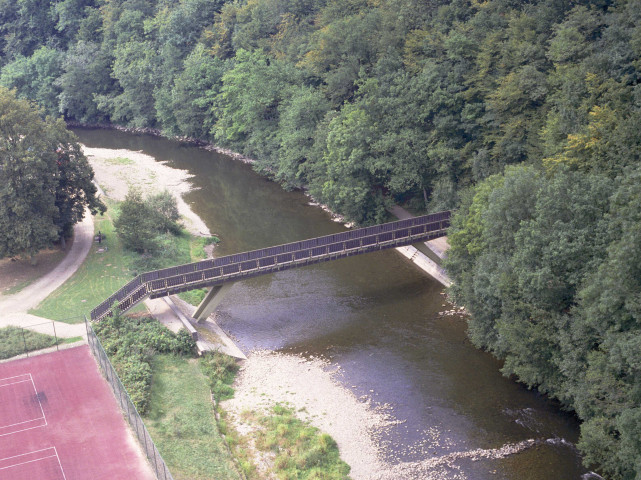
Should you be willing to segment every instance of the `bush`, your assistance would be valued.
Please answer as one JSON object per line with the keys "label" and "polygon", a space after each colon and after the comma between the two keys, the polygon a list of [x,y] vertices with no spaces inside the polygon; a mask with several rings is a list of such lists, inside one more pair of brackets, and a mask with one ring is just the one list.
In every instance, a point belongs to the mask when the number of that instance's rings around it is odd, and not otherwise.
{"label": "bush", "polygon": [[141,414],[146,413],[149,405],[149,398],[152,375],[151,362],[155,353],[166,353],[187,356],[191,356],[195,350],[195,343],[190,334],[185,329],[175,334],[151,317],[127,317],[117,314],[106,318],[94,325],[94,330],[100,339],[133,403]]}
{"label": "bush", "polygon": [[275,405],[272,410],[272,415],[263,417],[260,421],[265,430],[259,431],[255,446],[262,450],[271,450],[275,455],[274,464],[278,478],[313,480],[314,479],[343,480],[348,478],[350,467],[340,459],[338,448],[334,440],[328,435],[320,432],[317,428],[307,425],[295,417],[293,410],[281,405]]}
{"label": "bush", "polygon": [[55,337],[12,326],[0,328],[0,359],[5,359],[25,353],[25,351],[33,351],[55,345],[56,341]]}
{"label": "bush", "polygon": [[201,369],[209,381],[210,388],[215,399],[219,401],[232,398],[234,392],[231,386],[239,367],[234,358],[217,352],[213,352],[204,356],[200,361]]}
{"label": "bush", "polygon": [[153,214],[154,220],[156,223],[155,228],[162,233],[167,233],[180,234],[181,229],[179,224],[180,216],[176,200],[169,191],[166,190],[157,194],[150,196],[145,202],[147,206]]}
{"label": "bush", "polygon": [[148,253],[152,255],[162,254],[163,249],[171,248],[172,240],[169,234],[178,235],[182,231],[178,221],[180,217],[175,198],[167,191],[144,199],[140,190],[134,188],[129,191],[123,202],[119,204],[120,213],[114,223],[117,232],[126,248],[139,253]]}

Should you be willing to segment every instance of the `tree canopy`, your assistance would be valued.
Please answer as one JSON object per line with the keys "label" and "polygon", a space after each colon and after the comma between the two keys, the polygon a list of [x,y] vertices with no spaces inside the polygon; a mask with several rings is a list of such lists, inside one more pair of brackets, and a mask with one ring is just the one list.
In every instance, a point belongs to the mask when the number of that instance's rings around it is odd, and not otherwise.
{"label": "tree canopy", "polygon": [[106,208],[96,196],[97,189],[92,182],[93,172],[72,133],[67,130],[63,121],[50,118],[43,119],[40,110],[28,101],[17,99],[15,93],[0,86],[0,257],[23,255],[32,256],[40,250],[49,246],[62,237],[70,235],[73,225],[82,219],[86,208],[95,213]]}
{"label": "tree canopy", "polygon": [[[389,202],[403,202],[416,209],[431,211],[455,207],[461,200],[463,190],[514,163],[593,165],[613,169],[613,175],[637,161],[641,135],[637,127],[641,73],[640,10],[638,0],[608,0],[511,2],[385,0],[381,1],[205,0],[66,0],[47,4],[34,0],[1,3],[0,84],[16,89],[19,97],[37,101],[49,114],[87,123],[113,122],[128,126],[157,128],[170,135],[197,137],[256,158],[256,169],[290,187],[306,186],[319,200],[362,224],[383,218]],[[355,139],[339,144],[352,127]]]}
{"label": "tree canopy", "polygon": [[[256,158],[255,169],[290,188],[303,187],[332,209],[362,224],[382,221],[390,203],[403,203],[417,212],[458,208],[450,238],[452,246],[448,268],[455,281],[452,294],[472,312],[468,332],[474,343],[504,360],[504,372],[561,400],[584,420],[580,445],[587,463],[599,465],[606,476],[617,479],[641,478],[639,426],[638,317],[638,198],[633,179],[638,179],[641,148],[641,0],[491,0],[59,0],[0,1],[0,83],[41,105],[47,113],[86,123],[112,122],[128,126],[156,128],[169,135],[198,137]],[[9,203],[26,218],[40,210],[53,218],[60,209],[46,192],[54,190],[55,177],[19,177],[20,163],[10,168],[33,193],[27,202],[3,183]],[[59,233],[60,225],[48,220],[34,230],[15,232],[23,245],[47,243]],[[44,156],[29,160],[44,171],[56,171]],[[39,137],[32,140],[46,150],[48,139]]]}
{"label": "tree canopy", "polygon": [[451,290],[456,300],[467,307],[470,313],[469,334],[476,346],[489,350],[504,361],[503,372],[558,399],[582,419],[580,446],[587,464],[597,465],[612,478],[639,479],[641,461],[639,411],[641,407],[641,370],[639,364],[641,329],[638,302],[641,291],[640,250],[641,216],[639,212],[641,167],[625,170],[625,174],[612,179],[606,175],[560,167],[551,175],[532,167],[514,166],[502,174],[489,177],[468,195],[453,220],[447,269],[456,284]]}

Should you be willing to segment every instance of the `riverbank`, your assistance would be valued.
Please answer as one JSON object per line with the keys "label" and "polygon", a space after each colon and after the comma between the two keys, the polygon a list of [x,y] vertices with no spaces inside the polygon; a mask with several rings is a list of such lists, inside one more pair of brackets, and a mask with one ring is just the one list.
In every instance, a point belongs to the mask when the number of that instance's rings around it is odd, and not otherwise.
{"label": "riverbank", "polygon": [[167,190],[176,198],[179,211],[185,222],[184,226],[189,233],[196,236],[208,236],[212,235],[205,223],[191,209],[183,199],[183,195],[194,189],[189,181],[191,176],[187,171],[176,169],[156,160],[152,156],[136,151],[121,149],[91,148],[83,145],[82,148],[95,172],[95,179],[105,194],[110,198],[116,201],[123,201],[130,188],[135,187],[140,189],[144,195],[161,192]]}
{"label": "riverbank", "polygon": [[235,393],[233,398],[222,403],[239,432],[249,435],[256,431],[256,426],[244,422],[243,412],[250,411],[266,415],[275,404],[290,406],[300,419],[327,433],[337,442],[341,457],[351,467],[350,478],[366,480],[372,479],[387,466],[381,461],[377,438],[394,420],[381,408],[375,409],[368,399],[358,398],[339,382],[340,369],[319,358],[309,358],[269,351],[255,351],[249,353],[247,361],[243,362],[239,375],[234,385]]}
{"label": "riverbank", "polygon": [[76,128],[115,130],[126,133],[150,135],[177,141],[198,147],[208,151],[212,151],[218,153],[223,154],[241,162],[249,164],[255,163],[254,159],[233,151],[199,139],[191,137],[179,136],[168,136],[164,134],[160,130],[146,127],[129,127],[113,124],[84,124],[79,122],[67,121],[67,127],[71,129]]}
{"label": "riverbank", "polygon": [[[351,479],[390,480],[399,478],[424,479],[466,478],[461,469],[467,459],[482,458],[499,458],[537,444],[529,441],[519,444],[512,443],[513,439],[499,444],[499,448],[480,451],[474,449],[468,450],[464,444],[456,445],[451,443],[432,421],[424,430],[426,435],[421,437],[421,455],[416,462],[403,461],[402,456],[391,454],[384,444],[401,424],[394,417],[396,406],[374,402],[379,391],[364,392],[363,397],[355,397],[347,379],[335,366],[318,358],[318,353],[311,359],[306,351],[297,355],[259,351],[250,353],[236,384],[237,396],[243,403],[225,405],[233,418],[231,424],[242,432],[251,432],[251,428],[243,420],[243,410],[256,408],[262,411],[279,402],[287,402],[302,417],[334,438],[337,442],[342,458],[352,466]],[[253,318],[262,319],[263,313],[259,307],[250,313]],[[118,174],[122,173],[131,162],[119,162]],[[429,453],[422,448],[424,444],[429,446]],[[540,437],[533,433],[524,438]],[[454,344],[448,344],[448,352]],[[398,265],[398,260],[394,259],[393,264]],[[380,311],[384,316],[386,308]],[[135,178],[141,179],[139,172]]]}
{"label": "riverbank", "polygon": [[[242,366],[242,372],[235,385],[237,401],[224,404],[233,419],[232,425],[242,432],[248,429],[241,419],[241,412],[248,408],[267,412],[276,403],[288,403],[295,406],[302,419],[330,435],[337,441],[342,458],[352,467],[352,479],[368,479],[383,467],[378,457],[375,433],[391,421],[384,413],[373,408],[368,403],[356,398],[350,390],[342,386],[327,369],[329,365],[319,360],[267,352],[252,352]],[[195,234],[209,234],[209,229],[182,199],[182,195],[192,190],[188,172],[172,168],[141,152],[121,149],[117,150],[82,147],[95,171],[96,181],[110,198],[122,200],[131,186],[139,186],[144,194],[167,189],[176,197],[179,203],[181,215],[189,219],[188,231]]]}

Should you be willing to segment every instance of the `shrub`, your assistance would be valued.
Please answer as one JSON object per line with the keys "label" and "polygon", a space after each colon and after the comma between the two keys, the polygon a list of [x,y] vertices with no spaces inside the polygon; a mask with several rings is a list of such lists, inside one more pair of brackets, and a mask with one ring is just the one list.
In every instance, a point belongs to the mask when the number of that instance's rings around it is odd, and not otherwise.
{"label": "shrub", "polygon": [[5,359],[25,353],[25,351],[33,351],[55,345],[56,341],[55,337],[12,326],[0,328],[0,359]]}
{"label": "shrub", "polygon": [[120,213],[114,223],[117,232],[126,248],[139,253],[161,254],[163,249],[171,248],[171,237],[166,234],[179,235],[182,229],[178,223],[179,215],[175,198],[167,191],[144,199],[140,190],[133,188],[128,193],[124,201],[119,204]]}
{"label": "shrub", "polygon": [[257,449],[270,450],[275,454],[274,464],[278,478],[311,480],[315,479],[336,480],[344,480],[348,478],[350,467],[340,459],[337,445],[331,437],[308,425],[296,418],[292,409],[281,405],[275,405],[272,410],[272,415],[263,417],[260,422],[264,428],[258,435],[256,442]]}
{"label": "shrub", "polygon": [[211,391],[217,401],[228,399],[233,397],[234,390],[231,386],[239,367],[234,358],[217,352],[213,352],[204,356],[200,362],[201,368],[206,377],[208,378]]}
{"label": "shrub", "polygon": [[192,355],[195,350],[195,343],[187,330],[182,330],[176,335],[151,317],[125,317],[117,312],[114,316],[106,318],[94,325],[94,330],[99,337],[133,403],[141,414],[146,413],[149,405],[149,398],[152,374],[151,362],[155,353],[167,353],[186,356]]}

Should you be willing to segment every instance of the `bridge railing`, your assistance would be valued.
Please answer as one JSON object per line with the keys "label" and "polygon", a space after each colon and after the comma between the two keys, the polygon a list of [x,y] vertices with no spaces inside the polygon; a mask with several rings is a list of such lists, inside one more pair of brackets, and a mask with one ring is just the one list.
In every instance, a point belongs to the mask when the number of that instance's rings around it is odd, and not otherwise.
{"label": "bridge railing", "polygon": [[221,257],[143,273],[132,280],[91,311],[91,320],[98,320],[106,315],[110,315],[113,304],[118,301],[120,311],[126,311],[148,295],[157,296],[168,290],[179,290],[181,286],[191,286],[204,283],[213,284],[226,278],[254,270],[273,270],[275,265],[294,263],[305,263],[309,258],[337,255],[341,252],[389,247],[403,239],[411,239],[416,236],[424,236],[434,232],[441,232],[449,226],[450,212],[446,211],[428,215],[349,231]]}

